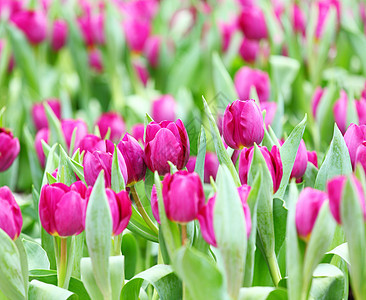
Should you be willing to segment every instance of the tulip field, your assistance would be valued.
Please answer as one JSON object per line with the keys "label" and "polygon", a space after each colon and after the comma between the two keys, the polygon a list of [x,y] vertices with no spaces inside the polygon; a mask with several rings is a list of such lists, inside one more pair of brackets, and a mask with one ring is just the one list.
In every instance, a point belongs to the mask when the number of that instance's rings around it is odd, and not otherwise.
{"label": "tulip field", "polygon": [[163,300],[319,300],[366,299],[366,1],[360,0],[0,0],[0,299]]}

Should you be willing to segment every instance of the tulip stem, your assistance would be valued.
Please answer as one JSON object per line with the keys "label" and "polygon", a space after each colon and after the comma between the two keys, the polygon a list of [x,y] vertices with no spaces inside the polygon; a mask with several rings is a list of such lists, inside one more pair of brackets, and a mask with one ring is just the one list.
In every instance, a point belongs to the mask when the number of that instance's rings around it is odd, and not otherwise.
{"label": "tulip stem", "polygon": [[181,231],[182,245],[183,247],[186,243],[187,237],[187,229],[186,224],[182,224],[181,227]]}
{"label": "tulip stem", "polygon": [[113,254],[111,255],[116,256],[120,256],[121,254],[122,235],[123,234],[118,234],[120,235],[114,236],[113,241]]}
{"label": "tulip stem", "polygon": [[279,282],[281,279],[281,275],[276,257],[275,255],[271,255],[271,256],[267,258],[267,260],[270,272],[274,284],[277,288]]}
{"label": "tulip stem", "polygon": [[58,286],[64,288],[65,288],[66,279],[67,267],[67,238],[62,238],[61,236],[60,241],[60,254],[59,258],[57,272],[58,270]]}
{"label": "tulip stem", "polygon": [[158,235],[159,231],[155,224],[152,221],[146,212],[140,200],[136,190],[134,186],[130,187],[130,188],[132,195],[133,198],[136,204],[137,208],[140,213],[142,217],[146,223],[151,229],[154,233]]}

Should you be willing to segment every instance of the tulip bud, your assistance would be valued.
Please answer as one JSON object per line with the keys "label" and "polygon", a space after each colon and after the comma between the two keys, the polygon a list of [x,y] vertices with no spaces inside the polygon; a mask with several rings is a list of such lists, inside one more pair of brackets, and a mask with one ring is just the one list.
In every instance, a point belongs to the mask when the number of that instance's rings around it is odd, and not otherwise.
{"label": "tulip bud", "polygon": [[0,187],[0,228],[6,232],[10,238],[14,240],[20,235],[22,227],[23,221],[21,211],[11,191],[7,186]]}
{"label": "tulip bud", "polygon": [[308,162],[312,163],[317,169],[318,167],[318,160],[316,151],[307,151],[307,154]]}
{"label": "tulip bud", "polygon": [[161,38],[157,36],[150,36],[147,40],[144,49],[144,53],[151,67],[155,68],[159,65],[161,42]]}
{"label": "tulip bud", "polygon": [[35,138],[35,148],[37,156],[42,167],[43,169],[45,166],[46,158],[44,153],[42,144],[42,140],[44,140],[44,142],[48,143],[50,134],[50,132],[48,128],[44,128],[40,130],[39,130],[36,135]]}
{"label": "tulip bud", "polygon": [[318,5],[318,18],[316,26],[315,35],[318,40],[322,37],[326,22],[330,9],[332,6],[336,9],[337,15],[338,25],[340,22],[340,13],[341,9],[340,6],[340,2],[337,0],[322,0],[317,3]]}
{"label": "tulip bud", "polygon": [[322,206],[328,197],[327,193],[308,187],[301,191],[296,206],[295,221],[298,234],[303,240],[308,241],[311,233],[315,224],[317,217]]}
{"label": "tulip bud", "polygon": [[103,72],[103,64],[101,54],[99,50],[95,48],[94,48],[90,50],[88,54],[88,59],[89,65],[95,72],[99,73]]}
{"label": "tulip bud", "polygon": [[131,132],[132,130],[132,136],[138,141],[142,144],[144,145],[144,124],[136,124],[132,127]]}
{"label": "tulip bud", "polygon": [[290,178],[294,178],[299,179],[304,175],[307,167],[308,158],[306,146],[303,140],[301,140],[297,152],[292,170],[290,177]]}
{"label": "tulip bud", "polygon": [[365,125],[366,123],[366,100],[365,98],[361,98],[359,101],[355,101],[355,104],[359,121],[359,125]]}
{"label": "tulip bud", "polygon": [[20,146],[18,138],[14,138],[12,132],[9,130],[4,128],[0,128],[0,172],[6,171],[12,164],[17,157],[19,153],[20,149]]}
{"label": "tulip bud", "polygon": [[239,53],[242,58],[245,62],[252,63],[254,63],[256,60],[260,50],[260,45],[258,41],[256,40],[251,40],[245,37],[244,37],[242,41],[241,45],[239,49]]}
{"label": "tulip bud", "polygon": [[340,98],[336,101],[333,107],[334,118],[336,123],[342,134],[344,134],[347,128],[347,114],[348,98],[346,92],[342,90]]}
{"label": "tulip bud", "polygon": [[88,128],[86,123],[82,120],[64,119],[66,120],[62,120],[61,125],[61,126],[65,139],[68,149],[69,147],[70,149],[73,132],[75,131],[74,149],[78,149],[80,141],[88,134]]}
{"label": "tulip bud", "polygon": [[232,23],[219,23],[219,28],[221,35],[222,47],[222,51],[225,52],[228,50],[230,45],[231,41],[233,35],[237,29],[237,24],[234,22],[230,22]]}
{"label": "tulip bud", "polygon": [[254,40],[266,39],[268,35],[267,30],[267,26],[265,18],[263,13],[260,7],[254,5],[249,7],[246,6],[242,8],[242,11],[239,17],[238,22],[239,27],[247,38]]}
{"label": "tulip bud", "polygon": [[137,140],[127,133],[126,133],[123,139],[119,142],[118,146],[117,146],[125,160],[126,164],[128,177],[127,181],[127,185],[131,186],[141,180],[145,177],[146,169],[146,165],[144,159],[144,152],[141,147]]}
{"label": "tulip bud", "polygon": [[79,234],[85,229],[85,222],[86,208],[91,189],[86,187],[81,181],[77,181],[70,186],[70,187],[62,183],[47,184],[42,187],[39,204],[39,214],[42,227],[50,234],[54,236],[66,237]]}
{"label": "tulip bud", "polygon": [[146,163],[149,169],[154,172],[157,171],[160,175],[164,175],[170,171],[169,161],[175,165],[180,170],[184,168],[189,158],[190,149],[188,136],[186,130],[182,121],[179,118],[176,122],[164,121],[159,123],[153,122],[149,123],[146,128],[145,151],[145,157]]}
{"label": "tulip bud", "polygon": [[323,96],[326,91],[325,87],[323,90],[321,87],[317,87],[313,95],[311,103],[312,109],[312,113],[314,118],[316,118],[317,113],[317,109],[321,100]]}
{"label": "tulip bud", "polygon": [[87,12],[84,16],[80,17],[77,21],[82,34],[83,39],[85,44],[89,47],[91,47],[97,44],[101,44],[102,46],[105,42],[104,31],[104,19],[103,15],[92,16],[90,12]]}
{"label": "tulip bud", "polygon": [[237,100],[227,107],[224,114],[223,125],[223,136],[227,145],[234,149],[241,149],[244,147],[250,147],[254,145],[254,143],[260,144],[264,136],[264,127],[262,114],[258,106],[253,99],[248,100]]}
{"label": "tulip bud", "polygon": [[151,29],[150,23],[142,20],[140,20],[133,18],[129,18],[123,23],[123,27],[125,34],[126,42],[129,47],[132,51],[139,52],[143,50],[148,37],[149,37]]}
{"label": "tulip bud", "polygon": [[[216,179],[217,171],[218,173],[219,162],[217,157],[215,153],[209,152],[207,152],[205,156],[204,167],[204,182],[206,183],[210,183],[210,177],[213,177],[214,181]],[[194,171],[196,163],[196,157],[190,157],[186,166],[187,170],[192,173]]]}
{"label": "tulip bud", "polygon": [[39,11],[24,11],[26,10],[17,12],[11,16],[11,20],[26,36],[29,42],[33,44],[38,44],[45,40],[47,33],[47,21],[46,17],[43,12]]}
{"label": "tulip bud", "polygon": [[105,137],[110,127],[110,139],[114,142],[118,142],[121,138],[121,137],[125,132],[125,128],[126,130],[125,124],[122,118],[118,113],[112,112],[108,112],[102,114],[97,121],[95,125],[99,127],[99,130],[102,138],[106,138]]}
{"label": "tulip bud", "polygon": [[155,122],[159,123],[163,121],[173,121],[176,119],[176,115],[177,105],[175,99],[170,95],[163,95],[159,98],[154,100],[152,104],[152,118],[153,118]]}
{"label": "tulip bud", "polygon": [[127,191],[122,191],[118,193],[112,190],[107,188],[106,193],[111,213],[113,224],[113,230],[112,232],[114,236],[121,234],[128,224],[132,214],[131,202],[128,195]]}
{"label": "tulip bud", "polygon": [[[213,221],[214,213],[214,207],[216,199],[216,193],[215,195],[208,200],[208,201],[199,212],[198,217],[197,217],[200,224],[201,232],[202,232],[202,236],[207,243],[217,248],[217,244],[214,229],[214,219]],[[249,238],[251,231],[251,215],[249,207],[247,203],[247,200],[251,187],[246,185],[237,188],[243,208],[246,225],[247,238]]]}
{"label": "tulip bud", "polygon": [[[107,188],[111,188],[111,179],[112,165],[114,149],[114,145],[110,140],[105,141],[106,145],[106,152],[98,150],[91,152],[86,152],[83,160],[84,174],[86,183],[90,186],[94,185],[102,169],[104,171],[105,185]],[[117,154],[119,166],[123,177],[126,184],[127,174],[127,169],[125,160],[119,150],[117,148]]]}
{"label": "tulip bud", "polygon": [[[338,224],[342,224],[341,217],[341,202],[343,194],[343,190],[347,180],[347,176],[337,176],[330,180],[327,184],[327,190],[329,198],[329,204],[330,210],[334,218]],[[352,183],[355,185],[358,198],[363,212],[364,220],[366,220],[366,215],[365,198],[362,186],[356,177],[352,174],[351,179]]]}
{"label": "tulip bud", "polygon": [[138,77],[138,78],[145,87],[147,86],[147,83],[149,79],[149,73],[145,65],[141,63],[138,61],[133,61],[133,63],[132,63],[136,73],[137,73]]}
{"label": "tulip bud", "polygon": [[[166,174],[162,182],[162,191],[165,210],[167,218],[172,221],[180,223],[187,223],[197,218],[198,213],[205,203],[205,197],[202,184],[197,173],[190,173],[187,171],[178,171],[172,175],[170,174]],[[158,207],[158,202],[155,185],[151,197],[151,204],[154,217],[160,223]]]}
{"label": "tulip bud", "polygon": [[270,80],[268,74],[260,70],[254,69],[245,66],[240,68],[235,75],[234,80],[235,88],[238,94],[240,99],[250,99],[250,93],[252,85],[255,88],[260,102],[265,102],[269,99],[270,93]]}
{"label": "tulip bud", "polygon": [[67,22],[63,20],[59,19],[61,20],[56,20],[54,21],[52,30],[51,35],[51,46],[54,51],[58,51],[62,48],[63,48],[66,43],[68,34],[68,29]]}
{"label": "tulip bud", "polygon": [[[48,122],[46,113],[44,107],[43,102],[41,102],[33,105],[32,110],[32,115],[33,121],[37,130],[37,131],[43,128],[47,128],[48,126]],[[61,105],[58,99],[48,99],[46,101],[57,118],[60,119],[61,117]]]}
{"label": "tulip bud", "polygon": [[304,14],[300,7],[298,5],[294,4],[292,8],[292,21],[294,29],[294,31],[300,33],[304,36],[305,36],[306,30],[306,23]]}
{"label": "tulip bud", "polygon": [[266,129],[272,123],[275,117],[277,109],[277,103],[275,102],[262,102],[260,106],[262,113],[265,109],[266,111],[264,122],[266,126]]}
{"label": "tulip bud", "polygon": [[[275,193],[278,189],[280,185],[283,174],[283,167],[279,150],[277,146],[273,146],[270,153],[267,148],[263,146],[259,146],[259,149],[261,152],[267,165],[269,171],[271,175],[273,183],[273,192]],[[253,156],[254,151],[254,147],[248,148],[250,149],[244,148],[242,151],[239,158],[239,176],[242,184],[247,184],[248,175]]]}
{"label": "tulip bud", "polygon": [[359,145],[357,149],[356,154],[355,166],[359,163],[360,163],[365,171],[366,171],[366,140]]}
{"label": "tulip bud", "polygon": [[80,153],[84,152],[82,151],[89,152],[93,152],[97,150],[106,152],[106,148],[105,141],[103,140],[99,137],[95,135],[89,134],[90,135],[86,135],[83,139],[80,140],[79,147]]}
{"label": "tulip bud", "polygon": [[365,140],[366,142],[366,125],[363,125],[359,126],[355,124],[352,123],[348,128],[345,134],[344,135],[344,139],[348,149],[350,156],[352,166],[355,168],[356,156],[357,149]]}

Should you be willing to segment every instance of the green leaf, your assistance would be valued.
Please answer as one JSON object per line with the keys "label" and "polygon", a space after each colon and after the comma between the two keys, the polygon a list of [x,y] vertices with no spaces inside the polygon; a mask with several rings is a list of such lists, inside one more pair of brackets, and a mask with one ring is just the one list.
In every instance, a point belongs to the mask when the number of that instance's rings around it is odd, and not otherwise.
{"label": "green leaf", "polygon": [[67,149],[65,138],[62,130],[60,121],[59,120],[47,102],[43,103],[45,110],[49,126],[50,132],[50,144],[53,144],[57,142],[65,149]]}
{"label": "green leaf", "polygon": [[333,249],[327,252],[326,254],[333,254],[337,255],[343,259],[349,266],[350,264],[350,260],[349,256],[348,245],[347,243],[342,243],[344,244],[339,245]]}
{"label": "green leaf", "polygon": [[69,158],[68,161],[69,165],[71,168],[80,179],[81,180],[86,184],[85,180],[83,167],[80,163],[73,159]]}
{"label": "green leaf", "polygon": [[199,300],[204,300],[208,299],[213,300],[220,300],[229,299],[225,288],[225,284],[223,276],[213,262],[206,256],[193,248],[181,248],[175,256],[173,265],[176,272],[186,286],[192,299]]}
{"label": "green leaf", "polygon": [[314,187],[316,179],[318,173],[318,169],[311,163],[309,162],[308,161],[307,166],[305,173],[303,177],[304,187]]}
{"label": "green leaf", "polygon": [[60,144],[60,150],[59,161],[57,177],[59,182],[63,183],[69,186],[76,181],[76,178],[74,173],[68,162],[69,158],[67,154]]}
{"label": "green leaf", "polygon": [[87,245],[92,264],[95,280],[102,293],[105,298],[111,298],[111,288],[109,264],[109,257],[111,249],[112,222],[110,209],[105,191],[104,178],[103,170],[101,171],[97,179],[90,196],[86,213],[85,228]]}
{"label": "green leaf", "polygon": [[247,242],[246,223],[242,204],[235,184],[226,166],[220,166],[217,176],[217,194],[214,209],[214,229],[217,243],[217,247],[221,253],[226,272],[226,281],[228,284],[228,291],[232,298],[237,298],[242,282],[244,274],[244,269],[247,247]]}
{"label": "green leaf", "polygon": [[113,190],[117,193],[118,193],[123,190],[125,190],[125,180],[123,177],[119,164],[118,157],[118,153],[119,151],[116,145],[114,145],[114,150],[112,163],[111,176],[111,186]]}
{"label": "green leaf", "polygon": [[231,77],[227,71],[218,53],[214,53],[212,57],[213,65],[213,78],[216,94],[220,94],[224,98],[225,102],[225,106],[232,103],[234,100],[239,99],[235,88],[234,83]]}
{"label": "green leaf", "polygon": [[279,288],[260,286],[262,287],[257,287],[241,288],[239,298],[239,300],[265,300],[274,299],[279,300],[284,299],[282,300],[287,300],[287,293],[285,289]]}
{"label": "green leaf", "polygon": [[91,259],[89,257],[85,257],[81,259],[80,267],[81,269],[81,279],[87,291],[91,298],[92,299],[102,299],[104,298],[102,293],[97,284],[93,273],[93,268]]}
{"label": "green leaf", "polygon": [[278,198],[283,198],[289,181],[290,176],[294,163],[299,146],[306,126],[307,120],[307,115],[305,115],[304,119],[295,127],[280,149],[280,153],[283,167],[283,174],[279,189],[278,190],[274,196]]}
{"label": "green leaf", "polygon": [[50,263],[45,250],[37,243],[29,240],[23,239],[22,240],[27,254],[29,270],[38,269],[50,269]]}
{"label": "green leaf", "polygon": [[28,261],[26,250],[21,239],[22,238],[19,238],[15,240],[15,244],[18,250],[19,254],[20,262],[22,273],[23,280],[26,294],[28,293],[29,272]]}
{"label": "green leaf", "polygon": [[137,266],[137,262],[139,254],[139,248],[136,239],[134,235],[128,232],[127,232],[123,234],[122,239],[122,254],[125,258],[125,263],[124,267],[125,271],[125,278],[129,280],[130,279],[135,275],[136,270]]}
{"label": "green leaf", "polygon": [[133,205],[132,208],[132,215],[129,223],[127,227],[129,230],[137,234],[150,241],[157,242],[158,242],[158,237],[155,232],[153,232],[149,226],[146,223]]}
{"label": "green leaf", "polygon": [[315,185],[314,187],[319,190],[325,190],[325,186],[327,181],[332,178],[338,175],[346,175],[352,173],[352,168],[348,149],[346,145],[343,137],[336,124],[334,124],[334,131],[333,138],[328,151],[320,168],[317,175]]}
{"label": "green leaf", "polygon": [[26,288],[24,285],[24,278],[23,278],[19,252],[15,244],[5,232],[0,228],[0,289],[3,294],[10,299],[24,299],[26,295]]}
{"label": "green leaf", "polygon": [[32,280],[30,283],[29,288],[29,292],[28,294],[29,300],[42,300],[53,299],[57,300],[72,299],[77,299],[77,296],[71,292],[65,289],[49,284],[36,280]]}
{"label": "green leaf", "polygon": [[133,277],[130,281],[125,284],[122,290],[121,299],[124,300],[138,300],[139,298],[140,291],[144,283],[151,284],[155,288],[161,300],[177,300],[182,299],[182,285],[180,281],[174,273],[171,266],[165,265],[156,265],[142,272]]}
{"label": "green leaf", "polygon": [[366,49],[366,39],[363,33],[356,27],[353,28],[344,26],[343,25],[342,29],[346,34],[346,36],[348,40],[356,55],[357,55],[361,62],[362,67],[363,75],[366,76],[366,59],[364,53],[364,49]]}
{"label": "green leaf", "polygon": [[204,181],[204,167],[206,151],[206,136],[205,131],[203,126],[201,124],[201,129],[199,137],[198,148],[197,158],[196,160],[195,169],[194,171],[200,176],[202,184]]}

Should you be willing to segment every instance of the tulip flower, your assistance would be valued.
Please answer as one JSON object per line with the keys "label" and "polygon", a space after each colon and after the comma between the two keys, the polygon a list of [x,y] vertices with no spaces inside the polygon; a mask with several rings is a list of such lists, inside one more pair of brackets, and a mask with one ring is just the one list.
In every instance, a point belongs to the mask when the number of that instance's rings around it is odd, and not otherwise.
{"label": "tulip flower", "polygon": [[[334,178],[327,182],[327,189],[329,200],[329,204],[330,210],[334,218],[338,224],[342,224],[341,215],[341,202],[343,194],[343,190],[348,177],[344,176],[338,176]],[[366,209],[364,192],[361,184],[357,178],[352,174],[351,179],[352,183],[355,185],[357,194],[363,213],[364,218],[366,221]]]}
{"label": "tulip flower", "polygon": [[160,123],[152,122],[148,124],[146,129],[145,150],[145,160],[148,168],[153,172],[158,171],[159,175],[164,175],[170,171],[169,161],[175,165],[180,170],[184,168],[189,158],[190,149],[188,136],[186,130],[182,121],[179,118],[176,122],[164,121]]}
{"label": "tulip flower", "polygon": [[68,26],[66,21],[60,19],[54,21],[52,30],[51,35],[51,46],[54,51],[58,51],[62,48],[63,48],[66,43],[68,34]]}
{"label": "tulip flower", "polygon": [[12,165],[14,161],[17,157],[20,151],[20,146],[18,138],[15,138],[10,130],[4,128],[0,128],[0,158],[1,156],[0,163],[0,172],[6,171]]}
{"label": "tulip flower", "polygon": [[25,35],[30,43],[35,44],[39,44],[46,39],[47,31],[47,20],[45,14],[41,11],[31,11],[23,10],[15,13],[11,16],[11,20]]}
{"label": "tulip flower", "polygon": [[355,104],[357,112],[359,122],[359,125],[366,125],[366,99],[362,97],[361,98],[359,101],[355,101]]}
{"label": "tulip flower", "polygon": [[68,148],[70,148],[73,134],[74,130],[75,132],[74,149],[77,149],[81,140],[88,134],[88,128],[86,123],[82,120],[65,119],[61,121],[61,126],[65,139]]}
{"label": "tulip flower", "polygon": [[36,135],[35,138],[35,148],[37,156],[42,167],[43,168],[45,167],[46,159],[43,149],[42,142],[42,140],[47,143],[48,143],[50,134],[50,132],[48,128],[44,128],[40,130],[39,130]]}
{"label": "tulip flower", "polygon": [[149,73],[145,65],[141,63],[138,61],[133,61],[132,63],[135,71],[138,76],[138,78],[145,87],[146,87],[147,83],[149,79]]}
{"label": "tulip flower", "polygon": [[326,91],[326,89],[322,89],[321,87],[317,87],[313,95],[311,103],[312,109],[312,113],[314,118],[316,118],[317,112],[318,107],[323,96]]}
{"label": "tulip flower", "polygon": [[275,102],[264,102],[260,104],[260,106],[262,113],[265,109],[266,112],[264,122],[266,126],[266,129],[272,123],[275,117],[277,109],[277,103]]}
{"label": "tulip flower", "polygon": [[264,135],[264,127],[262,114],[260,109],[253,99],[249,100],[237,100],[227,107],[224,114],[223,125],[223,136],[227,145],[234,149],[241,149],[244,147],[251,147],[255,143],[260,144]]}
{"label": "tulip flower", "polygon": [[[273,183],[273,192],[275,193],[278,189],[280,185],[283,174],[283,167],[279,150],[277,146],[273,146],[270,152],[265,146],[259,148],[262,154],[267,165],[269,171],[271,175]],[[254,147],[248,148],[243,149],[240,155],[239,160],[239,176],[242,184],[247,184],[248,175],[250,167],[253,157]]]}
{"label": "tulip flower", "polygon": [[89,12],[86,15],[79,17],[77,21],[82,34],[83,39],[85,44],[89,47],[90,47],[100,44],[98,45],[102,45],[105,43],[104,28],[104,16],[101,14],[92,16]]}
{"label": "tulip flower", "polygon": [[243,60],[248,63],[254,63],[256,60],[260,51],[260,45],[258,41],[256,40],[251,40],[245,37],[244,37],[242,41],[241,45],[239,49],[239,53]]}
{"label": "tulip flower", "polygon": [[242,8],[242,11],[239,17],[238,22],[239,27],[247,38],[254,40],[266,39],[268,35],[266,21],[263,13],[260,7],[253,5],[249,7],[246,6]]}
{"label": "tulip flower", "polygon": [[112,190],[107,188],[106,193],[111,213],[113,224],[113,228],[112,232],[114,236],[121,234],[123,230],[127,227],[132,214],[131,202],[128,195],[127,191],[122,191],[118,193]]}
{"label": "tulip flower", "polygon": [[117,146],[123,157],[126,163],[128,179],[127,180],[127,185],[131,186],[141,180],[145,177],[146,170],[146,166],[144,158],[144,152],[136,139],[127,133],[120,142],[119,142]]}
{"label": "tulip flower", "polygon": [[[32,116],[34,124],[37,130],[37,131],[43,128],[48,128],[48,122],[47,117],[43,103],[44,102],[40,102],[33,105],[32,110]],[[58,99],[48,99],[46,101],[57,118],[60,119],[61,117],[61,105]]]}
{"label": "tulip flower", "polygon": [[132,136],[138,141],[142,144],[144,144],[144,124],[136,124],[132,127],[131,132],[132,130]]}
{"label": "tulip flower", "polygon": [[[206,183],[210,183],[210,177],[213,177],[214,181],[216,179],[217,171],[218,173],[219,162],[217,157],[215,153],[209,152],[207,152],[205,156],[204,167],[204,182]],[[190,157],[186,166],[187,170],[192,173],[193,172],[194,172],[197,157]]]}
{"label": "tulip flower", "polygon": [[318,40],[322,37],[326,22],[327,19],[329,14],[330,8],[333,7],[336,9],[337,15],[338,25],[340,22],[340,15],[341,9],[339,0],[324,0],[317,2],[318,8],[318,18],[315,31],[315,35]]}
{"label": "tulip flower", "polygon": [[82,151],[89,152],[93,152],[97,150],[102,151],[106,151],[106,145],[104,140],[97,136],[92,134],[89,134],[80,140],[79,147],[80,153],[84,152]]}
{"label": "tulip flower", "polygon": [[269,99],[270,93],[270,80],[268,74],[260,70],[254,69],[244,66],[237,71],[235,75],[234,80],[235,88],[238,94],[240,99],[250,99],[250,94],[252,85],[256,90],[260,102],[265,102]]}
{"label": "tulip flower", "polygon": [[150,23],[142,20],[140,20],[133,18],[128,18],[128,19],[124,21],[123,26],[124,31],[127,45],[132,51],[137,52],[141,52],[144,48],[146,42],[150,34],[151,29],[150,27]]}
{"label": "tulip flower", "polygon": [[316,151],[307,151],[307,154],[308,162],[312,163],[317,169],[318,167],[318,160]]}
{"label": "tulip flower", "polygon": [[[114,149],[114,145],[110,140],[105,141],[106,145],[106,151],[102,151],[98,150],[91,152],[86,152],[84,156],[83,162],[85,181],[89,186],[93,186],[96,181],[101,170],[104,170],[105,186],[109,188],[111,187],[111,179],[112,165]],[[117,148],[117,154],[119,166],[123,177],[126,183],[128,176],[126,164],[125,160],[119,150]]]}
{"label": "tulip flower", "polygon": [[344,134],[347,128],[347,114],[348,98],[346,92],[342,90],[341,93],[340,97],[336,102],[333,107],[334,118],[337,125],[341,132]]}
{"label": "tulip flower", "polygon": [[47,184],[42,187],[39,204],[39,214],[42,227],[50,234],[54,236],[66,237],[79,234],[85,229],[85,222],[86,208],[91,189],[86,187],[81,181],[77,181],[70,186],[70,187],[62,183]]}
{"label": "tulip flower", "polygon": [[348,149],[350,156],[352,166],[355,168],[356,158],[357,149],[365,140],[366,142],[366,125],[363,125],[359,126],[355,124],[352,123],[348,128],[345,134],[344,135],[344,139]]}
{"label": "tulip flower", "polygon": [[[170,174],[166,174],[162,182],[162,191],[165,210],[167,218],[172,221],[184,224],[192,221],[197,218],[198,213],[205,204],[205,197],[201,181],[197,173],[190,173],[187,171],[178,171],[172,175]],[[154,187],[151,196],[151,205],[153,214],[156,220],[160,223],[158,207],[158,201],[155,186]]]}
{"label": "tulip flower", "polygon": [[222,51],[225,52],[228,50],[230,45],[233,34],[235,33],[237,29],[237,25],[236,22],[233,22],[229,23],[219,23],[219,28],[221,36],[222,46]]}
{"label": "tulip flower", "polygon": [[147,40],[145,44],[144,51],[144,53],[151,67],[155,68],[159,66],[161,43],[161,38],[157,36],[150,36]]}
{"label": "tulip flower", "polygon": [[[200,224],[201,232],[202,232],[202,236],[207,243],[217,248],[217,244],[214,229],[214,207],[216,199],[216,193],[215,195],[208,200],[208,201],[199,212],[198,217],[197,217]],[[247,200],[251,187],[246,185],[237,188],[243,208],[246,225],[247,238],[249,238],[251,231],[251,215],[249,207],[247,203]]]}
{"label": "tulip flower", "polygon": [[102,57],[100,51],[96,48],[92,48],[88,53],[88,59],[89,65],[95,72],[100,73],[103,71],[103,66]]}
{"label": "tulip flower", "polygon": [[295,221],[298,234],[303,240],[308,241],[318,216],[320,210],[323,204],[327,200],[328,196],[327,193],[308,187],[301,191],[296,206]]}
{"label": "tulip flower", "polygon": [[366,140],[359,145],[357,149],[356,154],[355,167],[359,162],[363,168],[366,172]]}
{"label": "tulip flower", "polygon": [[7,186],[0,187],[0,228],[6,232],[10,238],[14,240],[20,235],[22,227],[23,221],[21,211],[11,191]]}
{"label": "tulip flower", "polygon": [[305,36],[306,30],[306,22],[304,14],[300,7],[296,4],[295,3],[292,7],[292,21],[294,29],[294,31],[300,33],[304,36]]}
{"label": "tulip flower", "polygon": [[307,167],[308,157],[306,146],[303,140],[301,140],[297,152],[292,170],[290,177],[290,178],[294,178],[299,179],[304,175]]}
{"label": "tulip flower", "polygon": [[105,137],[108,131],[109,128],[110,130],[110,139],[114,142],[118,142],[121,138],[121,137],[125,132],[126,129],[125,124],[122,118],[118,113],[112,112],[108,112],[102,114],[97,121],[95,125],[99,127],[99,130],[102,138],[106,138]]}
{"label": "tulip flower", "polygon": [[173,121],[176,119],[176,115],[177,105],[175,99],[170,95],[163,95],[157,99],[154,100],[152,104],[152,117],[154,121],[159,123],[166,120],[167,121]]}

